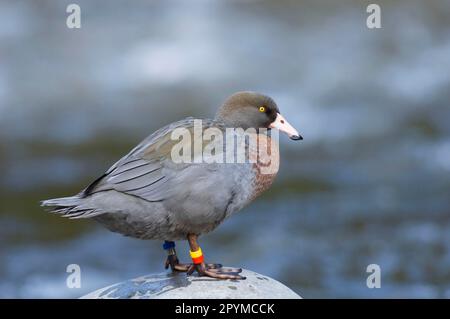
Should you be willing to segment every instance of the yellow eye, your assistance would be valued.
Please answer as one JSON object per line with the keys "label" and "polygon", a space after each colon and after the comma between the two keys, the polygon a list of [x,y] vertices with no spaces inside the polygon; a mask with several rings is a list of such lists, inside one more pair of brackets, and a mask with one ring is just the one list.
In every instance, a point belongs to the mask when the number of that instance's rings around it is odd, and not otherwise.
{"label": "yellow eye", "polygon": [[262,106],[259,108],[260,113],[261,112],[265,112],[266,111],[266,107]]}

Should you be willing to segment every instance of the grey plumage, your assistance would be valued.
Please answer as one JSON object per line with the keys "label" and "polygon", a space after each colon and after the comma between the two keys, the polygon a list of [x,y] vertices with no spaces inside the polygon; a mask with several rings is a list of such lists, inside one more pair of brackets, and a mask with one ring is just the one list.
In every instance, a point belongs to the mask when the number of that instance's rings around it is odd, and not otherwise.
{"label": "grey plumage", "polygon": [[[156,239],[173,240],[186,238],[188,233],[202,234],[211,231],[227,217],[247,204],[251,198],[251,189],[247,186],[252,184],[254,175],[251,164],[188,164],[184,163],[176,164],[170,160],[169,152],[177,141],[170,140],[170,134],[175,128],[182,127],[189,129],[193,128],[194,118],[188,118],[169,125],[152,134],[116,163],[101,177],[76,196],[47,200],[42,202],[43,206],[50,207],[52,211],[69,218],[94,218],[111,230],[129,236],[147,239]],[[223,125],[213,120],[203,120],[203,128],[216,127],[223,130]]]}
{"label": "grey plumage", "polygon": [[[261,169],[267,166],[266,162],[246,163],[177,163],[171,160],[171,152],[180,141],[171,139],[172,132],[179,127],[194,132],[194,118],[187,118],[164,127],[149,136],[107,170],[104,174],[75,196],[46,200],[41,204],[53,212],[69,218],[93,218],[111,230],[129,236],[145,239],[173,240],[186,239],[188,235],[201,235],[214,229],[225,219],[241,209],[268,188],[277,174],[279,161],[278,145],[270,151],[274,156],[274,170],[270,173],[261,173]],[[264,95],[253,92],[238,92],[227,99],[217,113],[215,120],[202,120],[203,130],[214,128],[224,131],[228,128],[277,128],[284,131],[293,139],[300,140],[300,135],[279,113],[279,109],[272,99]],[[246,144],[249,157],[261,159],[254,148]],[[254,132],[258,140],[264,140],[269,144],[270,137]],[[212,141],[202,141],[202,150],[217,142],[214,138]],[[217,151],[225,153],[225,144]],[[182,141],[192,146],[193,141]],[[194,157],[199,154],[190,155]]]}

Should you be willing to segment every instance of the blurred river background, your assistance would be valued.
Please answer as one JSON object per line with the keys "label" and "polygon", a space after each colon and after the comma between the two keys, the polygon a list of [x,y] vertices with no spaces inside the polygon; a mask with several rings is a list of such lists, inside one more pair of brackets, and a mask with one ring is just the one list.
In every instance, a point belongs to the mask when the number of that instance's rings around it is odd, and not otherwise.
{"label": "blurred river background", "polygon": [[[416,1],[376,1],[382,9],[382,29],[371,30],[366,27],[368,1],[292,1],[284,0],[210,1],[8,1],[0,1],[0,298],[72,298],[115,282],[163,270],[165,255],[159,242],[136,240],[112,233],[90,220],[71,221],[44,212],[39,206],[39,200],[75,194],[149,134],[164,125],[187,116],[212,117],[227,95],[240,90],[257,90],[272,96],[288,119],[306,139],[295,143],[282,136],[280,173],[271,191],[200,240],[209,261],[244,267],[278,279],[306,298],[450,297],[450,0]],[[82,289],[66,288],[66,266],[75,263],[82,267]],[[66,28],[66,6],[73,2],[81,6],[82,29]],[[366,266],[374,263],[381,266],[381,289],[366,288]],[[187,244],[179,242],[178,249],[181,260],[188,261]]]}

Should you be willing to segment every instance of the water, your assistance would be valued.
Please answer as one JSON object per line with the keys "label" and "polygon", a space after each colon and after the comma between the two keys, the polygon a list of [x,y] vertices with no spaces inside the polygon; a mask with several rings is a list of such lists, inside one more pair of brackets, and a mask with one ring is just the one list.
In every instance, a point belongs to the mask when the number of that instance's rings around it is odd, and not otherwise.
{"label": "water", "polygon": [[[365,7],[360,1],[268,1],[176,3],[135,1],[132,6],[120,1],[77,1],[82,9],[82,29],[72,31],[65,27],[65,4],[52,1],[0,2],[0,218],[0,297],[74,297],[109,284],[148,273],[161,271],[164,258],[160,243],[139,241],[113,234],[90,221],[70,221],[42,212],[38,200],[76,193],[144,137],[165,124],[187,116],[212,117],[218,105],[228,94],[245,88],[271,94],[291,123],[306,137],[300,144],[283,139],[281,173],[270,192],[200,241],[209,260],[251,269],[282,281],[305,297],[412,297],[429,298],[450,296],[450,127],[450,90],[450,6],[447,1],[405,1],[378,1],[382,8],[382,30],[367,30]],[[82,289],[68,289],[65,284],[67,264],[78,263],[82,269]],[[366,288],[366,266],[373,263],[381,265],[382,289]],[[186,243],[178,243],[181,259],[188,260]]]}

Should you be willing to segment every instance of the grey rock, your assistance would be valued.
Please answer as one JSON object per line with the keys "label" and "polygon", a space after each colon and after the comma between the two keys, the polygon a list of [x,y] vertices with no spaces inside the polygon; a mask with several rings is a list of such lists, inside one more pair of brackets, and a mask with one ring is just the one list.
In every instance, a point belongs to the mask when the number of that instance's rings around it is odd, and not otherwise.
{"label": "grey rock", "polygon": [[81,299],[193,299],[283,299],[301,299],[301,297],[289,288],[277,281],[266,276],[244,269],[241,274],[248,279],[242,280],[220,280],[204,277],[199,277],[195,275],[188,276],[184,273],[163,273],[148,275],[118,283],[98,290],[81,297]]}

